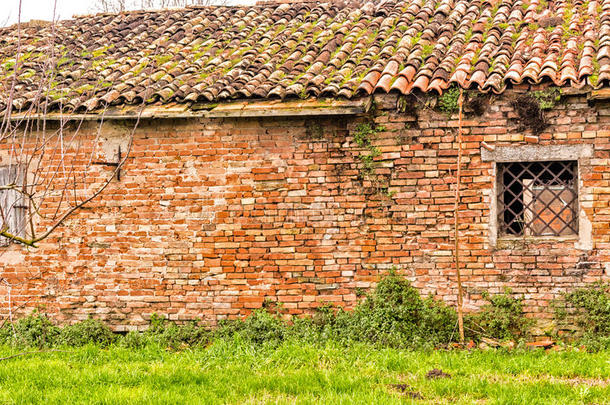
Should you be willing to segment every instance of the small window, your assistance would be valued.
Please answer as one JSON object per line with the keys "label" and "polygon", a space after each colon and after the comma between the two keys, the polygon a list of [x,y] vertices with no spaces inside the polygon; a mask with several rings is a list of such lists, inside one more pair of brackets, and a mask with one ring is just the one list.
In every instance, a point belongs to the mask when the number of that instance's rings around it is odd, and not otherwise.
{"label": "small window", "polygon": [[[21,183],[22,175],[16,165],[0,167],[0,230],[7,230],[10,234],[21,237],[25,237],[27,207],[25,204],[25,200],[20,192],[16,189],[5,189],[5,186],[13,186],[18,187]],[[0,246],[5,246],[10,243],[10,239],[0,235]]]}
{"label": "small window", "polygon": [[504,236],[566,236],[578,234],[578,218],[577,161],[550,161],[548,162],[515,162],[498,164],[498,221],[500,234]]}

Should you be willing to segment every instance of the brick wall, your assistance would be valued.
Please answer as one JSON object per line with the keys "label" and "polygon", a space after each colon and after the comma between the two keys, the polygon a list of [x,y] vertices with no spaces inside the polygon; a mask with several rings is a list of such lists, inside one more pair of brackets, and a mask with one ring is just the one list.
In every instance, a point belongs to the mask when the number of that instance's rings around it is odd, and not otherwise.
{"label": "brick wall", "polygon": [[[3,248],[0,296],[2,315],[8,314],[8,285],[12,286],[10,299],[13,310],[26,311],[40,305],[62,321],[69,322],[94,314],[122,330],[144,327],[153,311],[177,320],[202,318],[213,324],[219,319],[247,314],[268,300],[281,302],[286,312],[299,315],[327,302],[352,307],[358,301],[358,293],[372,287],[381,274],[394,266],[424,293],[454,304],[456,300],[453,236],[457,118],[427,107],[401,113],[396,95],[378,96],[372,119],[385,129],[374,134],[372,143],[381,151],[370,174],[361,168],[363,151],[353,140],[356,128],[370,117],[146,120],[136,130],[133,149],[119,182],[115,180],[100,198],[71,218],[35,250],[16,245]],[[460,227],[466,310],[473,310],[482,304],[481,292],[500,293],[507,287],[524,296],[527,313],[549,318],[549,303],[562,292],[609,276],[606,265],[610,256],[610,110],[602,104],[588,105],[585,95],[571,95],[546,114],[551,125],[537,138],[520,128],[511,105],[514,93],[491,97],[482,115],[467,111],[464,117],[463,156]],[[581,170],[581,209],[592,225],[592,245],[584,249],[572,240],[515,240],[490,243],[490,216],[494,182],[493,163],[481,159],[481,142],[494,146],[527,144],[532,144],[591,144],[595,154]],[[406,104],[433,105],[434,98],[417,97]],[[103,130],[112,133],[118,124],[113,123]],[[94,124],[81,130],[94,132]]]}

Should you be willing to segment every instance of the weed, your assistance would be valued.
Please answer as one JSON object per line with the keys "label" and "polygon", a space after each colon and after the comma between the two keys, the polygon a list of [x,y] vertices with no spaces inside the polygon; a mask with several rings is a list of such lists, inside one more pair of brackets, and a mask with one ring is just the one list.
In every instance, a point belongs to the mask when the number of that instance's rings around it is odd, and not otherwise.
{"label": "weed", "polygon": [[434,46],[431,44],[424,44],[422,47],[422,59],[426,59],[429,55],[431,55],[434,49]]}
{"label": "weed", "polygon": [[115,341],[116,336],[109,327],[99,320],[89,318],[89,319],[64,327],[59,336],[59,341],[63,344],[70,346],[83,346],[89,344],[96,344],[103,347],[109,345]]}
{"label": "weed", "polygon": [[598,350],[606,348],[610,348],[610,284],[600,282],[586,288],[580,288],[564,295],[564,304],[556,308],[556,317],[560,323],[574,323],[578,326],[579,330],[576,335],[579,339],[579,342],[591,350]]}
{"label": "weed", "polygon": [[556,87],[552,87],[545,90],[535,91],[531,92],[532,97],[536,99],[541,110],[549,110],[553,108],[561,99],[561,89]]}
{"label": "weed", "polygon": [[458,104],[460,95],[460,90],[458,86],[453,85],[446,89],[443,93],[438,99],[438,105],[440,110],[448,115],[455,113],[459,108]]}
{"label": "weed", "polygon": [[267,343],[276,344],[284,340],[287,330],[287,324],[278,317],[273,315],[263,308],[255,311],[249,316],[243,320],[238,320],[226,321],[221,324],[219,329],[217,335],[223,337],[233,337],[238,336],[244,340],[256,344],[260,344]]}
{"label": "weed", "polygon": [[361,148],[367,149],[368,153],[359,155],[362,165],[362,177],[370,176],[374,175],[375,167],[374,159],[382,154],[381,153],[380,149],[372,143],[373,136],[377,133],[385,129],[381,126],[374,127],[368,123],[362,123],[357,126],[354,132],[354,142]]}
{"label": "weed", "polygon": [[510,289],[506,289],[504,293],[491,296],[485,291],[482,296],[489,302],[479,312],[474,314],[469,317],[469,321],[474,324],[472,330],[476,331],[480,331],[483,336],[499,339],[507,339],[516,340],[521,339],[527,336],[527,332],[532,322],[524,317],[523,310],[522,299],[516,298],[511,295]]}
{"label": "weed", "polygon": [[[188,347],[203,345],[207,344],[211,337],[211,333],[205,328],[200,325],[198,321],[191,321],[187,323],[178,325],[157,314],[152,314],[150,322],[150,326],[146,333],[148,339],[162,346],[175,350]],[[133,337],[134,344],[138,344]]]}
{"label": "weed", "polygon": [[322,307],[314,318],[314,324],[318,325],[321,338],[345,342],[354,341],[365,342],[382,346],[420,348],[448,345],[452,338],[457,318],[455,311],[445,305],[430,298],[423,300],[415,288],[403,277],[392,270],[382,278],[373,292],[367,296],[353,311],[348,312],[330,307]]}
{"label": "weed", "polygon": [[43,348],[51,347],[57,343],[60,332],[60,328],[54,325],[45,314],[43,314],[38,311],[34,311],[33,313],[20,319],[13,324],[5,324],[0,331],[0,342],[15,346]]}

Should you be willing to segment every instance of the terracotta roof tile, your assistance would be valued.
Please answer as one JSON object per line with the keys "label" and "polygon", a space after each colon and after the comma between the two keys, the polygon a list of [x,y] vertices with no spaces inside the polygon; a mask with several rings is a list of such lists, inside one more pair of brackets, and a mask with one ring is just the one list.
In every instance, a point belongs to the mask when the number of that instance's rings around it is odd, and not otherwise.
{"label": "terracotta roof tile", "polygon": [[[40,97],[52,108],[94,110],[105,105],[148,103],[186,103],[245,98],[300,98],[326,96],[350,98],[378,92],[442,92],[454,83],[459,86],[500,93],[510,84],[547,82],[559,86],[602,86],[610,83],[610,0],[441,0],[437,1],[417,0],[369,2],[353,0],[348,4],[312,2],[244,7],[197,7],[160,11],[144,11],[86,16],[59,22],[55,27],[27,26],[0,29],[0,110],[6,110],[8,90],[14,85],[17,92],[12,102],[12,109],[29,109]],[[22,47],[17,61],[17,45],[20,40]]]}

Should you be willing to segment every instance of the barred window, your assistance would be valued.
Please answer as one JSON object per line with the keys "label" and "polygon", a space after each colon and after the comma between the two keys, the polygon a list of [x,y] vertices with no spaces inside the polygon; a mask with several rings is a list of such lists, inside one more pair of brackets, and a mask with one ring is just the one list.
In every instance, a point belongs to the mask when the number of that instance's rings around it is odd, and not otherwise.
{"label": "barred window", "polygon": [[578,216],[577,161],[549,161],[547,162],[515,162],[498,164],[498,221],[500,234],[506,236],[514,235],[519,236],[566,236],[578,234]]}
{"label": "barred window", "polygon": [[[0,167],[0,230],[5,230],[9,233],[16,236],[25,237],[27,207],[25,204],[25,200],[22,195],[18,190],[12,189],[10,187],[19,185],[23,179],[22,174],[17,165]],[[0,246],[6,246],[10,243],[10,239],[0,235]]]}

